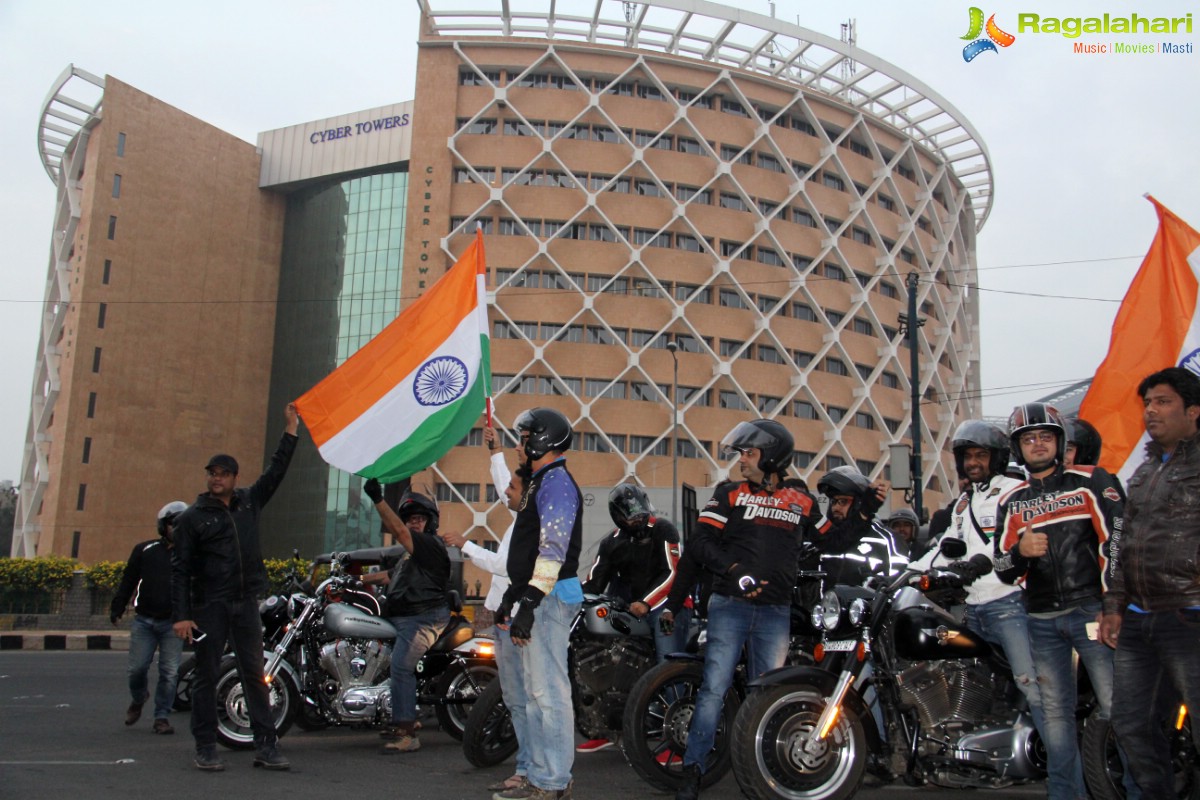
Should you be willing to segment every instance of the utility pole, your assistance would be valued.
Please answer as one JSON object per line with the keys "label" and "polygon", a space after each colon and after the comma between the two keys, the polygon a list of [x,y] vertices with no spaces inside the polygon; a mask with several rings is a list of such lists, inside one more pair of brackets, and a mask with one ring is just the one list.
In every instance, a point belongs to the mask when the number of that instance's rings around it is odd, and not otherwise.
{"label": "utility pole", "polygon": [[925,322],[917,316],[917,291],[919,280],[918,272],[910,272],[906,280],[906,287],[908,294],[907,314],[900,315],[900,320],[910,351],[911,416],[910,433],[912,445],[911,463],[912,486],[912,506],[919,520],[926,522],[923,507],[921,441],[921,401],[919,359],[919,330]]}
{"label": "utility pole", "polygon": [[678,505],[677,501],[679,484],[678,477],[678,428],[679,420],[677,394],[678,380],[678,362],[677,357],[678,345],[673,336],[666,346],[673,360],[673,379],[671,389],[672,426],[670,442],[672,461],[672,489],[670,518],[673,523],[679,524]]}

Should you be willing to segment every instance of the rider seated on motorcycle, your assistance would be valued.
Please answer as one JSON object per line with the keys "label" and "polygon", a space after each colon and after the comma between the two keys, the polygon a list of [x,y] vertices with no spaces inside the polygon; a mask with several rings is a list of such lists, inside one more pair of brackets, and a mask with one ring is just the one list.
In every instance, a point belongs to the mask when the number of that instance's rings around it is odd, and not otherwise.
{"label": "rider seated on motorcycle", "polygon": [[830,470],[817,483],[818,492],[828,498],[829,504],[826,514],[830,525],[814,542],[822,557],[822,567],[827,574],[826,585],[842,584],[861,585],[874,574],[894,575],[907,566],[908,558],[891,530],[874,521],[874,514],[881,506],[889,487],[885,482],[873,483],[853,466],[847,465]]}
{"label": "rider seated on motorcycle", "polygon": [[[651,625],[654,630],[657,659],[661,663],[669,653],[682,651],[687,644],[677,639],[687,635],[687,619],[682,620],[679,628],[667,633],[658,624],[666,599],[672,587],[680,554],[678,530],[669,520],[656,516],[645,492],[636,485],[625,483],[612,488],[609,497],[610,516],[617,527],[600,542],[597,557],[583,585],[584,592],[595,594],[609,593],[630,602],[629,611],[639,618],[651,614]],[[612,746],[613,742],[605,737],[578,744],[575,751],[583,753],[595,752]]]}
{"label": "rider seated on motorcycle", "polygon": [[381,484],[372,477],[362,487],[380,514],[384,527],[407,552],[398,562],[386,564],[388,571],[362,576],[365,583],[387,583],[386,614],[397,631],[391,662],[390,685],[392,704],[392,722],[380,735],[386,740],[381,752],[385,754],[413,752],[421,747],[416,732],[417,680],[415,670],[419,661],[448,625],[451,615],[447,601],[450,579],[450,560],[444,541],[437,536],[439,513],[435,502],[419,493],[406,492],[395,511],[384,501]]}

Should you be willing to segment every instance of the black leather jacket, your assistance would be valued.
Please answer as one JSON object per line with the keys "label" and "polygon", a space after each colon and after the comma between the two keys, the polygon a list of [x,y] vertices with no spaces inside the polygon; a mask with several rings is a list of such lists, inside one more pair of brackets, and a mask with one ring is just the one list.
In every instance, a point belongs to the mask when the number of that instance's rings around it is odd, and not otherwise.
{"label": "black leather jacket", "polygon": [[[999,498],[995,542],[995,572],[1002,581],[1013,584],[1024,578],[1026,606],[1031,613],[1044,613],[1068,610],[1087,602],[1099,602],[1106,585],[1111,582],[1115,565],[1110,554],[1111,542],[1119,540],[1123,529],[1124,501],[1117,479],[1100,467],[1080,466],[1064,471],[1061,464],[1044,479],[1030,478],[1019,483]],[[1045,557],[1027,558],[1018,553],[1019,542],[1027,527],[1048,536],[1049,550]]]}
{"label": "black leather jacket", "polygon": [[254,599],[269,587],[259,540],[258,517],[284,478],[298,440],[296,436],[285,433],[266,470],[251,487],[236,489],[228,507],[207,493],[200,494],[195,503],[177,517],[174,532],[174,546],[172,552],[172,613],[175,621],[194,619],[193,607],[215,600],[235,600]]}
{"label": "black leather jacket", "polygon": [[1119,548],[1116,570],[1104,599],[1105,613],[1121,613],[1130,602],[1145,611],[1164,611],[1200,605],[1200,436],[1179,442],[1168,462],[1162,462],[1163,447],[1152,441],[1146,444],[1147,458],[1129,478],[1125,536],[1113,542],[1114,551]]}

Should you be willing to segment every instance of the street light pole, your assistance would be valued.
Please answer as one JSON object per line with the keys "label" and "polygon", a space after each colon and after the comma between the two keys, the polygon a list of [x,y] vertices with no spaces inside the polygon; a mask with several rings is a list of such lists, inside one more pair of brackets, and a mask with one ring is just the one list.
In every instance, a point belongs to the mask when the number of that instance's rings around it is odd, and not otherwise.
{"label": "street light pole", "polygon": [[677,358],[678,344],[673,339],[666,344],[673,361],[673,378],[670,397],[672,413],[671,448],[672,460],[672,485],[671,516],[672,522],[679,524],[679,518],[677,510],[678,482],[678,456],[677,443],[678,421],[677,387],[678,383],[678,362]]}

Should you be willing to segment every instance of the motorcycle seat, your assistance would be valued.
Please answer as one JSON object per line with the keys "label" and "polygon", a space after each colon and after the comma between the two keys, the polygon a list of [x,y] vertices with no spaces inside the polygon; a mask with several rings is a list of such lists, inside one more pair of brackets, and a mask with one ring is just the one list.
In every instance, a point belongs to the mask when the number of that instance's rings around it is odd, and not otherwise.
{"label": "motorcycle seat", "polygon": [[470,640],[475,635],[473,627],[469,621],[462,617],[452,617],[451,622],[430,648],[428,652],[447,652]]}

